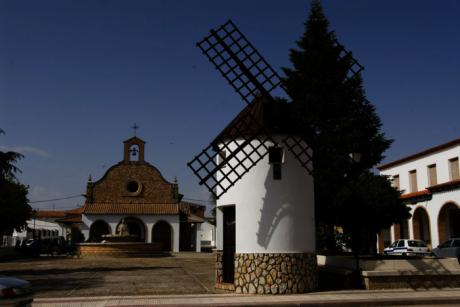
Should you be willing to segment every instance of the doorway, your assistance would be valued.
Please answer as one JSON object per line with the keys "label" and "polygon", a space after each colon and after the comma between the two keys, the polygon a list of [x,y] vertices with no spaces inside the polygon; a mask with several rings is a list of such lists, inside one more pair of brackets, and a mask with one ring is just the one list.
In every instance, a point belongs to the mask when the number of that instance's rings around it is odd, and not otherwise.
{"label": "doorway", "polygon": [[235,227],[235,206],[227,206],[223,207],[223,283],[234,283],[234,266],[236,246],[235,241],[236,228]]}
{"label": "doorway", "polygon": [[167,222],[163,221],[158,221],[154,226],[152,230],[152,241],[162,243],[162,251],[171,251],[172,249],[172,234],[171,227]]}

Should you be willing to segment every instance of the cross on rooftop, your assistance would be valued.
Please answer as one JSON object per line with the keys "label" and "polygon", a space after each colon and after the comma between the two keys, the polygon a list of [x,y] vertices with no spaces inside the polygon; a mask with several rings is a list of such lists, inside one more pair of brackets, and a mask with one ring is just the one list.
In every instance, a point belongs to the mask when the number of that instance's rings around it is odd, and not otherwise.
{"label": "cross on rooftop", "polygon": [[136,136],[137,129],[139,129],[139,127],[135,122],[134,125],[131,127],[134,131],[134,136]]}

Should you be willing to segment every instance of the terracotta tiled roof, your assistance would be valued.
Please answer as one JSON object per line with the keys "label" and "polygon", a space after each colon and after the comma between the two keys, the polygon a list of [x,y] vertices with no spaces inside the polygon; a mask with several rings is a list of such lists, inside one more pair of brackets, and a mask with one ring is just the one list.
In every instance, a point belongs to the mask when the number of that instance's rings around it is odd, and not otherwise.
{"label": "terracotta tiled roof", "polygon": [[458,188],[460,188],[460,180],[454,180],[450,181],[432,186],[427,188],[428,189],[432,192],[437,192],[441,191],[450,190]]}
{"label": "terracotta tiled roof", "polygon": [[85,205],[84,214],[128,214],[151,215],[149,214],[158,215],[166,215],[179,214],[179,204],[162,204],[140,203],[129,204],[129,203],[116,204],[112,203],[90,203]]}
{"label": "terracotta tiled roof", "polygon": [[48,210],[38,210],[36,213],[35,217],[38,218],[62,218],[66,216],[66,211]]}
{"label": "terracotta tiled roof", "polygon": [[64,212],[68,215],[81,215],[83,212],[84,208],[83,206],[81,207],[77,207],[79,208],[71,209]]}
{"label": "terracotta tiled roof", "polygon": [[434,147],[429,148],[420,152],[405,157],[385,164],[379,166],[376,168],[381,171],[406,162],[434,153],[454,146],[460,145],[460,138],[458,138],[453,140]]}
{"label": "terracotta tiled roof", "polygon": [[204,221],[204,219],[198,216],[191,214],[190,214],[187,219],[187,222],[194,223],[203,223]]}
{"label": "terracotta tiled roof", "polygon": [[421,201],[431,199],[432,195],[438,192],[449,190],[457,189],[460,188],[460,180],[454,180],[443,183],[432,186],[420,191],[404,194],[400,196],[403,201],[407,203],[413,203]]}
{"label": "terracotta tiled roof", "polygon": [[417,197],[428,195],[432,194],[431,193],[429,190],[426,189],[419,191],[405,194],[401,195],[401,199],[405,199]]}
{"label": "terracotta tiled roof", "polygon": [[60,219],[56,219],[56,222],[61,223],[72,223],[70,224],[77,223],[81,223],[82,221],[81,215],[79,216],[73,216],[67,217]]}

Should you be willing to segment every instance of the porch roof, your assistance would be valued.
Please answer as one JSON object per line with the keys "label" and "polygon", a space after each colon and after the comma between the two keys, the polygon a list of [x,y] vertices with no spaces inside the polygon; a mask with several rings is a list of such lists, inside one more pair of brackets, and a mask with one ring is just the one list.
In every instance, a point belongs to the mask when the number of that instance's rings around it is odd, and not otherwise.
{"label": "porch roof", "polygon": [[179,214],[180,210],[178,203],[170,204],[137,203],[87,203],[85,205],[84,214],[95,214],[99,215],[114,214],[121,214],[125,215],[127,214],[150,215],[172,215]]}

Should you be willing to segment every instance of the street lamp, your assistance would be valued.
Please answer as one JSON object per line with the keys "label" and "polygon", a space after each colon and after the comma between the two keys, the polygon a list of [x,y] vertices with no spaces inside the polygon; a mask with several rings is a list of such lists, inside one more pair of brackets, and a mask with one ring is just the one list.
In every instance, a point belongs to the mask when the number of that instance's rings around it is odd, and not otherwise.
{"label": "street lamp", "polygon": [[[355,262],[355,266],[356,264],[355,270],[356,286],[361,286],[360,277],[361,277],[360,270],[359,257],[359,253],[357,241],[358,240],[357,236],[360,235],[356,229],[352,229],[352,241],[354,246]],[[359,152],[353,152],[348,154],[352,165],[350,175],[352,181],[357,179],[358,178],[360,174],[360,170],[356,168],[356,164],[360,163],[362,156],[363,155]],[[357,221],[354,221],[354,225],[353,228],[357,227]]]}
{"label": "street lamp", "polygon": [[36,230],[35,226],[36,216],[37,210],[35,209],[33,209],[32,213],[33,211],[33,239],[36,239]]}

